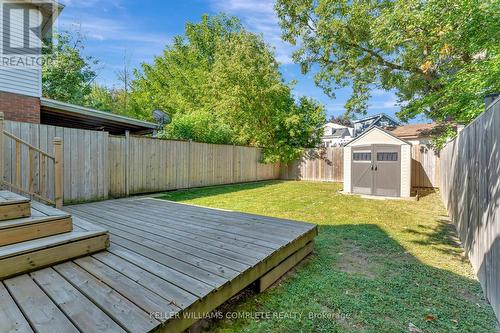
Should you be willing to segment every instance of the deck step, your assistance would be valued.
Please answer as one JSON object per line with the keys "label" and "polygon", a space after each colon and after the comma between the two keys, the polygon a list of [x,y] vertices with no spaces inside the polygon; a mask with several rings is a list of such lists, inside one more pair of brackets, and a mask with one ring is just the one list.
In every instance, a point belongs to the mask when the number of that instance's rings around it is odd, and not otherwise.
{"label": "deck step", "polygon": [[0,193],[0,221],[21,218],[30,216],[30,200],[24,197],[9,191],[1,190]]}
{"label": "deck step", "polygon": [[0,246],[0,280],[12,276],[20,274],[75,258],[83,256],[106,249],[109,244],[109,237],[106,230],[91,224],[85,221],[78,221],[75,225],[75,230],[62,234],[4,246]]}
{"label": "deck step", "polygon": [[55,235],[73,231],[72,217],[68,214],[64,214],[51,216],[37,216],[33,214],[33,216],[9,220],[0,221],[0,246],[8,245]]}

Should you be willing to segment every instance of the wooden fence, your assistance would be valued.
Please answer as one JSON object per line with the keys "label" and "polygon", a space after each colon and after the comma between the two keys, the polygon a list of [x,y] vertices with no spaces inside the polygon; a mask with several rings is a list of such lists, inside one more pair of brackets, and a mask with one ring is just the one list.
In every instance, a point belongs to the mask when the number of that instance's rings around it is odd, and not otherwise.
{"label": "wooden fence", "polygon": [[[9,121],[5,121],[4,128],[5,130],[33,146],[50,153],[53,151],[53,141],[56,136],[62,138],[63,152],[63,197],[65,203],[105,199],[108,197],[108,180],[109,169],[107,163],[108,134],[104,132],[91,131]],[[24,191],[36,192],[47,198],[55,198],[54,187],[50,186],[44,186],[44,184],[51,184],[55,182],[54,168],[50,159],[44,162],[49,165],[43,165],[44,161],[37,155],[30,156],[28,146],[22,146],[20,157],[16,157],[16,141],[5,137],[4,142],[4,179],[13,184],[19,184]],[[18,160],[23,167],[31,163],[35,166],[34,177],[30,176],[27,168],[21,167],[20,182],[17,178],[16,170]],[[32,158],[33,162],[28,161]]]}
{"label": "wooden fence", "polygon": [[[294,180],[322,181],[335,182],[343,182],[343,148],[323,148],[321,149],[308,149],[299,160],[292,162],[281,167],[281,179]],[[412,148],[412,187],[439,187],[440,177],[440,169],[439,154],[426,145],[414,145]]]}
{"label": "wooden fence", "polygon": [[281,167],[281,178],[288,180],[328,181],[333,182],[343,182],[343,148],[337,148],[333,148],[307,149],[299,160],[290,163]]}
{"label": "wooden fence", "polygon": [[440,187],[440,180],[441,176],[440,171],[440,159],[439,152],[435,151],[426,144],[418,144],[412,146],[412,187],[435,188]]}
{"label": "wooden fence", "polygon": [[257,148],[225,145],[218,145],[183,141],[161,140],[151,138],[130,136],[122,137],[112,137],[110,138],[109,155],[109,162],[113,171],[110,176],[110,196],[117,197],[135,194],[186,188],[274,179],[279,179],[279,165],[260,164],[261,149]]}
{"label": "wooden fence", "polygon": [[[127,136],[123,137],[110,136],[107,132],[92,131],[9,121],[4,121],[4,129],[33,146],[47,152],[53,152],[52,142],[55,137],[62,137],[63,153],[64,204],[97,200],[136,194],[186,188],[274,179],[279,179],[279,165],[260,164],[261,148],[209,144],[190,142],[163,140],[144,137]],[[16,143],[7,137],[4,141],[4,180],[13,184],[20,184],[23,190],[32,190],[49,198],[55,198],[54,187],[41,185],[54,183],[53,166],[42,166],[42,162],[38,155],[34,155],[34,178],[26,168],[21,168],[20,181],[17,183],[17,161],[21,161],[22,167],[30,164],[29,148],[22,147],[20,157],[16,156]]]}
{"label": "wooden fence", "polygon": [[500,318],[500,255],[500,103],[498,99],[496,103],[463,130],[454,141],[447,144],[441,152],[441,193],[443,201],[457,229],[465,250],[480,281],[486,296],[490,302],[499,320]]}

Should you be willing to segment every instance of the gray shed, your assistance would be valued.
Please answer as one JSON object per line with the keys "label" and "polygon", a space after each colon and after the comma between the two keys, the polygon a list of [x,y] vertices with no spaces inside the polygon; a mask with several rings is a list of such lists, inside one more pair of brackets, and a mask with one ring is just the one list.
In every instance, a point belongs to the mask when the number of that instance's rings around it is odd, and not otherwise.
{"label": "gray shed", "polygon": [[348,143],[344,148],[344,192],[351,193],[396,197],[410,197],[411,185],[411,144],[378,127],[372,127],[356,138]]}

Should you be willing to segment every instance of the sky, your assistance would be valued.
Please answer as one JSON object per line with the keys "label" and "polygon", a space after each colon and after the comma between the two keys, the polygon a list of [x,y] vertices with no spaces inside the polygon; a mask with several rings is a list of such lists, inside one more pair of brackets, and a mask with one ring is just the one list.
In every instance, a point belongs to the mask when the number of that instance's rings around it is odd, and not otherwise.
{"label": "sky", "polygon": [[[164,49],[172,40],[173,36],[183,34],[185,22],[199,22],[202,14],[216,14],[221,12],[238,17],[248,30],[262,35],[265,41],[275,49],[276,56],[281,65],[281,70],[286,82],[297,80],[294,90],[295,96],[306,96],[314,98],[325,105],[328,116],[339,116],[343,114],[345,101],[349,98],[350,88],[336,91],[336,98],[332,99],[324,94],[321,88],[316,86],[313,79],[314,71],[303,76],[298,65],[293,63],[291,58],[294,48],[289,44],[281,40],[278,20],[273,10],[274,0],[166,0],[162,1],[144,0],[60,0],[65,6],[58,20],[59,30],[80,31],[84,39],[85,49],[84,54],[99,60],[97,82],[110,87],[118,85],[117,74],[126,64],[132,68],[139,68],[141,63],[151,63],[155,56],[161,55]],[[395,104],[396,98],[393,93],[380,90],[374,90],[368,108],[368,115],[383,113],[393,116],[399,109]]]}

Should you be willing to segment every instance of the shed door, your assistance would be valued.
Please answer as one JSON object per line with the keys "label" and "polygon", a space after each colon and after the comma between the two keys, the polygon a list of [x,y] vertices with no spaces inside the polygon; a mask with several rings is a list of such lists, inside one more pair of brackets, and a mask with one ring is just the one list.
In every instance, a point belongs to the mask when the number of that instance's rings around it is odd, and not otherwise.
{"label": "shed door", "polygon": [[374,181],[373,194],[383,196],[400,197],[401,171],[401,147],[397,145],[374,145],[372,158],[374,167],[373,169]]}
{"label": "shed door", "polygon": [[396,145],[369,145],[371,146],[352,147],[352,167],[351,172],[353,193],[398,197],[400,196],[401,171],[401,158],[400,154],[401,150],[400,146]]}
{"label": "shed door", "polygon": [[373,183],[372,160],[372,146],[366,146],[362,147],[353,147],[352,150],[351,165],[351,169],[352,185],[353,193],[364,194],[372,194]]}

